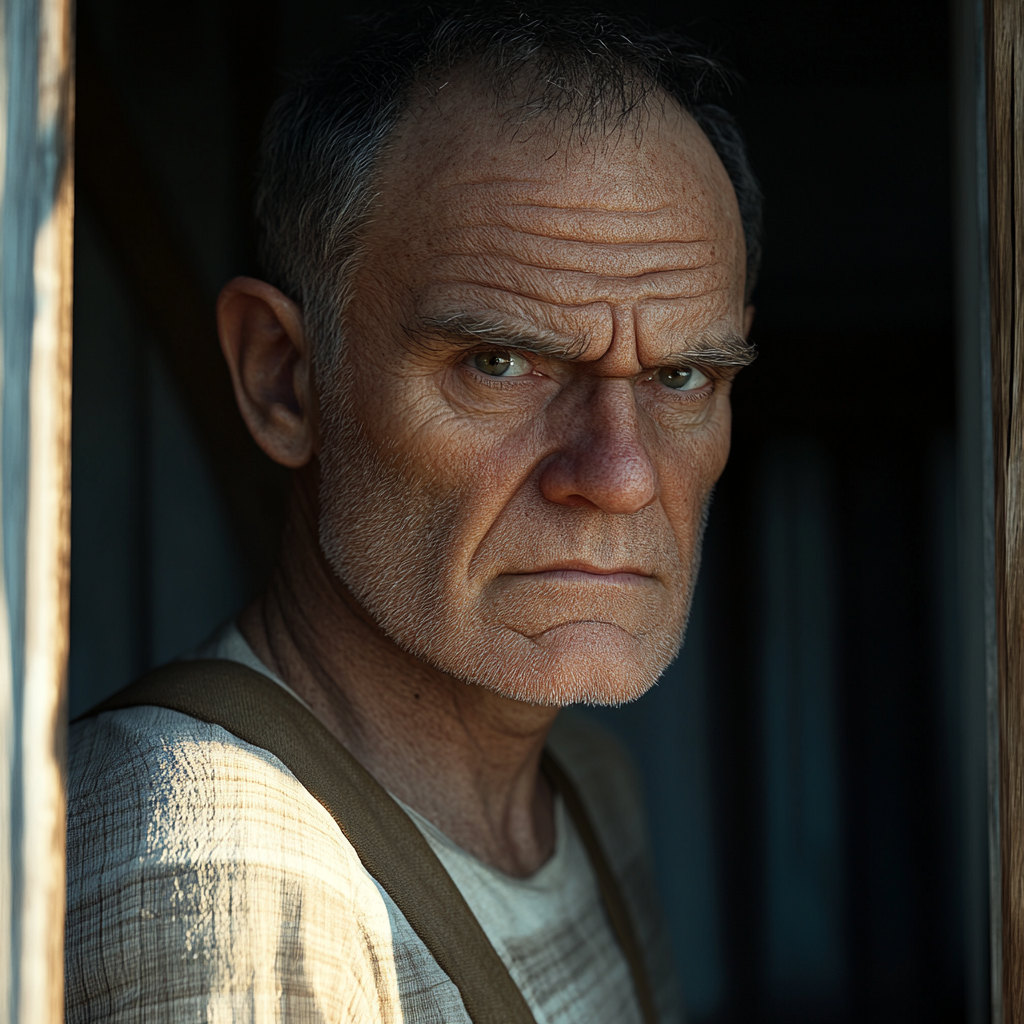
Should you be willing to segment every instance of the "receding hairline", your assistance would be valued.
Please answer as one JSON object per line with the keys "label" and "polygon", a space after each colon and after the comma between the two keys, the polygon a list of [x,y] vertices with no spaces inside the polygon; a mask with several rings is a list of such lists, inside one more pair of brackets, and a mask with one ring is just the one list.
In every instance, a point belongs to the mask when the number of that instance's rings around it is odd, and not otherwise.
{"label": "receding hairline", "polygon": [[531,65],[524,66],[517,77],[504,84],[496,81],[480,57],[469,56],[443,73],[426,68],[411,81],[402,99],[399,114],[375,157],[375,178],[386,165],[391,151],[418,128],[429,127],[433,118],[451,123],[474,112],[485,115],[503,141],[529,141],[539,134],[554,141],[551,156],[567,145],[591,145],[599,149],[606,145],[615,147],[630,137],[638,148],[646,132],[656,123],[664,127],[674,120],[685,132],[694,134],[721,171],[724,180],[735,195],[735,188],[714,144],[694,114],[658,81],[646,80],[640,72],[630,72],[641,88],[636,104],[614,112],[601,104],[578,111],[570,99],[564,106],[541,104],[537,99],[540,69]]}
{"label": "receding hairline", "polygon": [[[665,106],[667,101],[672,108],[687,112],[684,104],[664,85],[637,68],[624,68],[616,84],[603,85],[595,79],[594,89],[589,96],[573,95],[574,91],[546,78],[542,61],[524,63],[509,74],[496,73],[482,54],[465,54],[449,67],[421,67],[410,80],[402,104],[402,115],[406,114],[419,101],[424,105],[435,103],[449,90],[460,85],[483,87],[478,94],[502,109],[508,123],[514,128],[532,121],[564,123],[567,128],[586,133],[604,129],[610,133],[617,132],[648,116],[653,106]],[[612,85],[626,83],[634,92],[626,99]]]}
{"label": "receding hairline", "polygon": [[[363,228],[363,239],[370,235],[386,194],[405,170],[414,175],[432,167],[431,157],[424,151],[428,146],[444,160],[443,154],[466,139],[477,149],[466,154],[465,167],[495,154],[498,146],[539,142],[546,147],[537,158],[540,162],[552,161],[578,147],[589,149],[597,159],[615,149],[626,136],[639,150],[648,131],[677,130],[685,143],[682,156],[703,182],[726,198],[727,215],[736,222],[738,241],[746,247],[744,225],[735,186],[713,142],[695,117],[674,97],[658,85],[643,110],[635,112],[636,122],[617,124],[595,141],[594,134],[580,135],[573,123],[560,120],[557,112],[545,113],[523,125],[509,122],[508,113],[517,109],[514,101],[502,108],[502,96],[490,91],[485,97],[472,89],[474,78],[461,76],[461,70],[472,71],[466,64],[442,81],[435,94],[408,105],[376,155],[373,173],[375,199]],[[510,180],[499,174],[492,180],[445,182],[446,187],[501,185]],[[454,141],[437,132],[437,116],[453,130]],[[659,210],[636,210],[608,208],[610,213],[653,213]],[[486,113],[490,123],[472,123],[474,112]],[[535,125],[543,129],[553,125],[558,133],[533,131]],[[494,150],[487,150],[488,133],[493,130]],[[524,185],[544,182],[527,177],[517,183]],[[437,94],[443,92],[445,107],[441,106]],[[565,212],[577,212],[577,207],[564,207]],[[471,118],[460,125],[458,118]],[[416,162],[421,153],[424,161]]]}

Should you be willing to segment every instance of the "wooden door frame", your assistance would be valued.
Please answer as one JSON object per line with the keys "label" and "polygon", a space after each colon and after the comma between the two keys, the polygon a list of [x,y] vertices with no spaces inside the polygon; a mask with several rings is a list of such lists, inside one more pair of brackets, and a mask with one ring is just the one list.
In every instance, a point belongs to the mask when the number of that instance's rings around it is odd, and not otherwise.
{"label": "wooden door frame", "polygon": [[998,751],[997,816],[993,834],[997,864],[992,909],[995,939],[993,946],[993,1020],[998,1024],[1024,1024],[1024,8],[1019,0],[986,0],[984,21],[990,309],[991,321],[993,505],[996,672],[998,680],[998,736],[992,740]]}
{"label": "wooden door frame", "polygon": [[73,227],[73,49],[71,0],[0,0],[0,285],[0,933],[0,1018],[21,1024],[56,1024],[63,1019],[64,793],[65,682],[68,647],[69,588],[71,327]]}

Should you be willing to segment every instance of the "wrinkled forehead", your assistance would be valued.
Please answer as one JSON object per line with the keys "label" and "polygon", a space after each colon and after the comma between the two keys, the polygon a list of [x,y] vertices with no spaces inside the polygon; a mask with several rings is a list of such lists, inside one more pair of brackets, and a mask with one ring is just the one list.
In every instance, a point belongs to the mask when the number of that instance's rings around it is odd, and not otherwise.
{"label": "wrinkled forehead", "polygon": [[738,265],[745,259],[742,225],[732,184],[714,149],[695,121],[668,96],[656,97],[621,123],[581,133],[569,117],[522,117],[469,74],[451,77],[444,87],[413,101],[378,167],[380,223],[399,227],[411,242],[410,229],[421,229],[434,238],[469,221],[478,221],[485,211],[513,211],[529,220],[532,228],[559,237],[613,243],[627,241],[716,242],[731,249]]}

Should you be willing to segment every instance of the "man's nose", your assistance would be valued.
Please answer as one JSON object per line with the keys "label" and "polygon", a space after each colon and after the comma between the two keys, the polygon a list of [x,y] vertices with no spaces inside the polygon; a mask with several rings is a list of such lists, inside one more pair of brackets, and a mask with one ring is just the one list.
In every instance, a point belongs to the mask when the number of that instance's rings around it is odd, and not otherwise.
{"label": "man's nose", "polygon": [[657,484],[656,473],[641,434],[637,410],[631,384],[623,381],[601,381],[594,385],[583,406],[565,427],[567,435],[564,446],[549,458],[542,468],[539,485],[546,500],[569,507],[592,507],[611,514],[631,514],[641,511],[655,499]]}

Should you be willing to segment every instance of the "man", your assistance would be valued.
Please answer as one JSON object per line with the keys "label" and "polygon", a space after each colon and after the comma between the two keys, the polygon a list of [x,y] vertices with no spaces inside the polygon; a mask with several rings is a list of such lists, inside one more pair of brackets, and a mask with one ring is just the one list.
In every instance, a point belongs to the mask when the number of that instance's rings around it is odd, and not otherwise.
{"label": "man", "polygon": [[248,666],[277,696],[279,712],[256,715],[259,743],[215,718],[140,699],[87,718],[72,729],[69,807],[68,1021],[459,1021],[482,1019],[460,960],[429,919],[449,911],[392,882],[410,867],[394,842],[374,862],[340,810],[275,745],[276,720],[301,715],[311,745],[322,731],[388,805],[456,885],[453,895],[515,993],[536,1022],[628,1022],[679,1018],[650,880],[635,786],[618,750],[586,724],[555,719],[567,704],[618,704],[643,695],[679,651],[696,574],[705,509],[729,451],[729,382],[751,358],[749,297],[757,264],[758,195],[737,134],[722,111],[698,103],[715,66],[685,43],[603,15],[491,5],[380,23],[372,47],[318,69],[277,104],[266,129],[257,211],[267,280],[235,279],[218,303],[219,331],[243,417],[266,454],[294,471],[294,492],[277,571],[267,590],[198,655]]}

